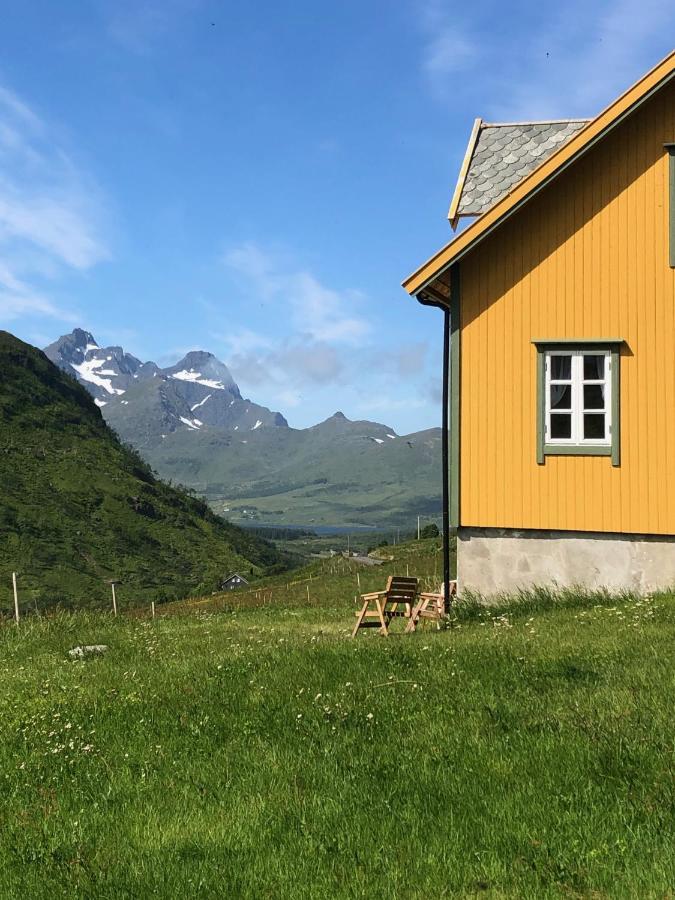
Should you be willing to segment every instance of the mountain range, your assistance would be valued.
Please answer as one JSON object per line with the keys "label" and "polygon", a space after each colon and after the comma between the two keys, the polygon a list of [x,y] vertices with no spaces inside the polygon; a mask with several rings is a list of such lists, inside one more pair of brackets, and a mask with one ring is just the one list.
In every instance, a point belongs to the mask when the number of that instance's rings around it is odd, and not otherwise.
{"label": "mountain range", "polygon": [[165,368],[138,359],[117,346],[100,347],[90,332],[77,329],[45,348],[46,356],[86,388],[119,438],[137,450],[160,475],[198,491],[218,512],[239,523],[315,525],[411,525],[418,515],[436,516],[440,511],[440,428],[399,437],[391,427],[371,421],[351,421],[340,411],[312,428],[292,429],[281,413],[244,398],[226,365],[209,352],[193,350],[174,365]]}
{"label": "mountain range", "polygon": [[[166,599],[213,591],[232,570],[256,575],[283,561],[275,548],[215,515],[204,502],[158,480],[139,454],[122,444],[107,425],[89,393],[53,365],[41,351],[0,330],[0,482],[3,488],[0,509],[0,609],[11,605],[11,572],[18,572],[20,603],[41,609],[53,604],[94,606],[109,602],[109,579],[121,580],[120,595],[125,603]],[[120,354],[119,367],[128,364]]]}

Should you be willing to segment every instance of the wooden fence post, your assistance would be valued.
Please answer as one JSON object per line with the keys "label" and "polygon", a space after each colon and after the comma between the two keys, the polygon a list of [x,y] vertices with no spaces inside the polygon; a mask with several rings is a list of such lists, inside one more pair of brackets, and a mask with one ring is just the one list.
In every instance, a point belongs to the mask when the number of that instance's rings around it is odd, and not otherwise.
{"label": "wooden fence post", "polygon": [[151,601],[151,611],[152,619],[156,618],[155,617],[155,602],[153,601]]}
{"label": "wooden fence post", "polygon": [[117,616],[117,607],[116,598],[115,585],[114,581],[111,585],[112,591],[112,603],[113,613],[116,618]]}
{"label": "wooden fence post", "polygon": [[14,602],[14,606],[15,618],[17,626],[19,625],[19,607],[18,598],[17,579],[16,572],[13,572],[12,575],[13,588]]}

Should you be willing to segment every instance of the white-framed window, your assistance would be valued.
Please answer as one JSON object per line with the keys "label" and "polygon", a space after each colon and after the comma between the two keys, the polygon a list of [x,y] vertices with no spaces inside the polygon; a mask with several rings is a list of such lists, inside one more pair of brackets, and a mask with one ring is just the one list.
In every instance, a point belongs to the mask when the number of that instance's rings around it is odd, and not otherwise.
{"label": "white-framed window", "polygon": [[545,350],[545,408],[544,412],[545,444],[562,447],[610,447],[612,443],[612,375],[613,355],[610,348],[569,348]]}
{"label": "white-framed window", "polygon": [[538,465],[546,465],[546,456],[610,456],[612,466],[619,466],[621,457],[620,395],[620,362],[625,342],[622,338],[600,338],[594,339],[536,339],[532,341],[537,350],[537,371],[536,448]]}

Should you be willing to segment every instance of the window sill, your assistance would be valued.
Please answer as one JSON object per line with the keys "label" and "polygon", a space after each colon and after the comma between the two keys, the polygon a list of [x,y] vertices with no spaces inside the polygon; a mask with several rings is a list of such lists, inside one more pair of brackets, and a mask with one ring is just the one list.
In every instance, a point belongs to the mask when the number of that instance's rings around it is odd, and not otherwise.
{"label": "window sill", "polygon": [[544,455],[591,456],[612,456],[612,449],[611,445],[566,445],[544,444]]}

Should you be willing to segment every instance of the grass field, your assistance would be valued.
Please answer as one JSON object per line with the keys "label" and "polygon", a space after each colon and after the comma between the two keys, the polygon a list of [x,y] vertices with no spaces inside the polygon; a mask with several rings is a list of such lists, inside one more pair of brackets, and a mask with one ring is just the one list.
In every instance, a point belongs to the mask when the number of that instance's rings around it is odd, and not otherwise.
{"label": "grass field", "polygon": [[[541,595],[496,609],[458,608],[451,628],[383,639],[373,632],[351,641],[355,569],[344,560],[298,572],[295,586],[278,578],[258,593],[165,607],[156,620],[84,612],[0,628],[1,715],[0,760],[0,896],[4,898],[103,897],[433,898],[446,896],[525,897],[672,897],[675,890],[674,776],[675,598],[665,594],[646,599]],[[432,576],[439,559],[437,543],[396,547],[398,559],[359,578],[380,584],[391,567]],[[67,649],[82,643],[106,643],[110,650],[103,657],[71,662]]]}

